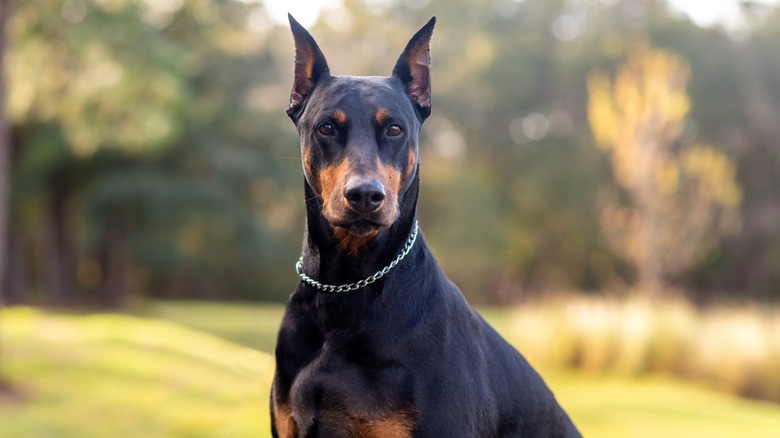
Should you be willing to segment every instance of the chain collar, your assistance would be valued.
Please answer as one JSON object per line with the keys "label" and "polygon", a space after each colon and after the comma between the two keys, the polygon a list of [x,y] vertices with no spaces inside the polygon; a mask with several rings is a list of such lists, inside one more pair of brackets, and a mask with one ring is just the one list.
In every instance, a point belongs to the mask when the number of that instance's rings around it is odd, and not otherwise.
{"label": "chain collar", "polygon": [[375,282],[384,276],[402,260],[411,250],[416,240],[418,233],[418,224],[416,220],[413,229],[403,249],[393,261],[381,270],[370,276],[355,283],[340,285],[327,285],[319,282],[306,275],[303,271],[303,257],[302,255],[296,264],[296,271],[302,281],[322,291],[334,293],[350,292],[366,286]]}

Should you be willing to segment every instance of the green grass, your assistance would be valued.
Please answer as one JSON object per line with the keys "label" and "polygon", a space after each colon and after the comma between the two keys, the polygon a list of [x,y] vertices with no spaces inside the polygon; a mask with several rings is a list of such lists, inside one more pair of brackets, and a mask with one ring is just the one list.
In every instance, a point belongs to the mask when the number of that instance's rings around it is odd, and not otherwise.
{"label": "green grass", "polygon": [[[59,315],[23,308],[6,309],[0,317],[4,372],[25,392],[25,403],[0,402],[0,437],[20,438],[79,437],[269,437],[268,394],[274,364],[270,352],[282,312],[281,306],[195,302],[155,302],[141,310],[142,318],[123,315]],[[598,373],[562,371],[548,366],[539,370],[586,437],[777,437],[780,430],[780,405],[752,401],[709,390],[695,384],[659,377],[635,378]],[[486,311],[487,316],[503,333],[513,328],[513,313],[501,311]]]}
{"label": "green grass", "polygon": [[120,315],[64,316],[17,308],[2,312],[3,370],[24,395],[25,402],[0,402],[0,437],[18,438],[79,437],[255,437],[268,435],[269,421],[267,410],[273,363],[272,356],[168,322],[142,319]]}
{"label": "green grass", "polygon": [[159,300],[148,303],[136,313],[147,317],[168,320],[202,331],[214,334],[236,343],[272,354],[276,341],[276,337],[285,307],[282,303],[266,304],[235,302],[218,303],[199,301],[175,301]]}
{"label": "green grass", "polygon": [[630,379],[577,372],[541,372],[554,393],[585,437],[677,438],[690,438],[741,437],[764,438],[777,437],[780,430],[780,406],[770,403],[742,399],[691,384],[663,377],[646,377]]}

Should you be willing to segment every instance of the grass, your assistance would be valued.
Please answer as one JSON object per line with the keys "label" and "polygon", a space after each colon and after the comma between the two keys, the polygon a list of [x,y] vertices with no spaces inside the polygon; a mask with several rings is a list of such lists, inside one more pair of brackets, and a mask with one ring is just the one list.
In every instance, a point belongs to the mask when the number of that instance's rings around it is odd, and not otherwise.
{"label": "grass", "polygon": [[[4,372],[25,391],[25,403],[0,403],[0,437],[212,437],[270,437],[267,404],[273,365],[269,352],[283,311],[282,306],[193,302],[154,302],[141,311],[143,318],[124,315],[60,315],[24,308],[5,309],[0,317]],[[531,356],[557,397],[586,437],[775,437],[780,429],[780,405],[749,400],[666,377],[637,377],[603,368],[587,371],[563,371],[529,345]],[[523,341],[517,337],[519,310],[491,311],[482,312],[510,339]]]}
{"label": "grass", "polygon": [[269,423],[267,409],[273,362],[271,356],[170,322],[150,320],[121,315],[56,315],[23,308],[4,310],[2,315],[3,359],[4,372],[24,393],[25,403],[0,403],[0,436],[17,438],[80,437],[255,437],[268,435]]}
{"label": "grass", "polygon": [[169,320],[197,330],[215,334],[223,338],[239,344],[272,354],[276,341],[276,337],[285,306],[277,303],[266,303],[262,304],[239,302],[226,302],[218,303],[203,301],[175,301],[157,300],[149,303],[136,311],[141,315],[152,318]]}
{"label": "grass", "polygon": [[560,402],[586,437],[677,438],[691,438],[740,437],[763,438],[777,437],[780,429],[780,406],[770,403],[743,399],[670,378],[654,376],[648,377],[630,378],[581,372],[548,372],[542,367],[542,374]]}

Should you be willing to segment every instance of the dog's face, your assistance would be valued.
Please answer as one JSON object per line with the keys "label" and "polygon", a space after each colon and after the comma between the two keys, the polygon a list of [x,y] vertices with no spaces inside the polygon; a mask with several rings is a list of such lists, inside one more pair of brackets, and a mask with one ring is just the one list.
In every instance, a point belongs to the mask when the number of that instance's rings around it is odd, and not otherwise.
{"label": "dog's face", "polygon": [[399,216],[399,204],[416,174],[418,150],[418,134],[423,121],[430,113],[429,44],[434,22],[434,18],[414,36],[399,59],[390,77],[330,76],[324,56],[309,33],[290,17],[296,48],[295,78],[288,112],[300,134],[304,175],[310,187],[322,201],[322,213],[341,242],[349,242],[349,252],[356,252],[362,244],[371,240],[382,228],[391,226]]}

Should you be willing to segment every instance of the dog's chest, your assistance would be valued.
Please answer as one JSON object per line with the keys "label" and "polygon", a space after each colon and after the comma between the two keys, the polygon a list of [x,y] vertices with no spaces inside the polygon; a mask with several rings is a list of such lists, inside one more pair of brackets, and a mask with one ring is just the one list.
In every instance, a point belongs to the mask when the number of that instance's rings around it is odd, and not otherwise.
{"label": "dog's chest", "polygon": [[399,365],[378,360],[369,346],[364,346],[365,362],[343,345],[336,347],[326,341],[313,359],[299,371],[292,382],[289,399],[293,416],[300,429],[316,428],[329,431],[340,436],[391,437],[409,437],[414,429],[414,410],[408,389],[412,389],[411,374]]}

